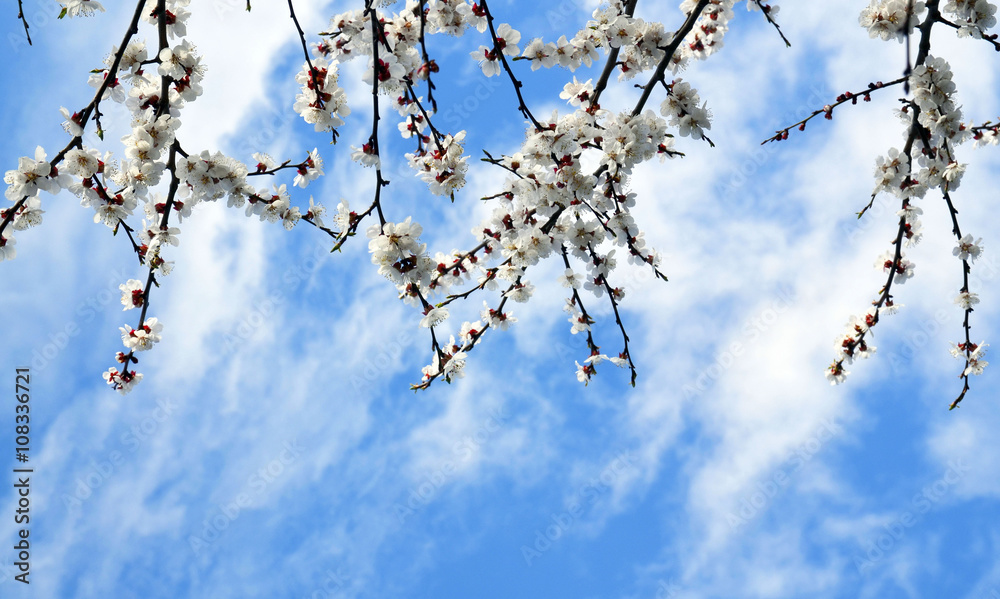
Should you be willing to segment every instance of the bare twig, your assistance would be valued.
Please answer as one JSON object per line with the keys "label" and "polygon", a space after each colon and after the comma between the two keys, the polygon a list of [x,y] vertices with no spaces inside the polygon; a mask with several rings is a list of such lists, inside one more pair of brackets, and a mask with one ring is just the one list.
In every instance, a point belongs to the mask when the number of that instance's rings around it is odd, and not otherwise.
{"label": "bare twig", "polygon": [[29,31],[29,25],[23,11],[22,0],[18,0],[18,17],[23,23],[24,29],[28,43],[32,46],[32,42]]}

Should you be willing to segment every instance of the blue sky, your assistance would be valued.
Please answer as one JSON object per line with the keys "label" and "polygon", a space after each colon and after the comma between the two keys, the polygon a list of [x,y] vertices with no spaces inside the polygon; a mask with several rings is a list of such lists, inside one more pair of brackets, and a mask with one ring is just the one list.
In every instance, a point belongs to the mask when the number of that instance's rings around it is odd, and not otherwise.
{"label": "blue sky", "polygon": [[[43,196],[44,225],[18,234],[18,259],[0,264],[0,301],[6,315],[0,364],[12,381],[14,368],[32,362],[31,586],[16,583],[13,477],[0,488],[0,595],[6,597],[285,597],[292,598],[559,597],[589,599],[1000,597],[1000,458],[995,370],[987,367],[958,411],[946,409],[961,387],[947,344],[960,338],[962,313],[952,302],[962,276],[942,201],[924,198],[925,239],[912,252],[917,274],[895,296],[906,307],[875,329],[876,356],[853,365],[848,384],[832,388],[822,374],[846,320],[866,307],[885,279],[871,266],[895,232],[894,200],[882,199],[862,222],[852,216],[869,200],[875,157],[902,143],[895,91],[837,113],[777,146],[760,141],[847,90],[899,76],[904,47],[873,40],[857,24],[862,2],[784,4],[778,17],[793,45],[789,50],[759,16],[739,6],[723,51],[684,73],[713,111],[712,148],[683,137],[678,144],[687,158],[641,168],[633,183],[649,242],[664,254],[665,284],[636,269],[618,275],[629,294],[622,308],[640,375],[634,390],[623,372],[605,368],[587,388],[576,382],[573,363],[588,354],[565,322],[559,264],[539,267],[532,280],[540,290],[510,331],[493,335],[470,355],[465,380],[412,394],[430,345],[413,312],[372,267],[362,238],[330,257],[328,241],[303,225],[290,232],[208,204],[183,223],[175,270],[154,293],[150,314],[166,323],[164,341],[140,363],[146,379],[124,399],[99,378],[120,346],[119,284],[140,274],[128,249],[70,195]],[[354,109],[336,147],[298,120],[290,110],[301,56],[286,9],[223,1],[196,12],[188,32],[209,65],[204,94],[182,115],[184,147],[224,151],[249,162],[252,150],[295,159],[318,146],[327,174],[294,200],[307,207],[310,194],[333,210],[341,197],[359,204],[371,198],[375,174],[350,162],[347,147],[364,143],[370,127],[370,99],[354,64],[341,77]],[[431,195],[399,165],[406,147],[387,124],[390,220],[415,215],[433,251],[465,247],[488,206],[477,200],[502,186],[503,173],[476,160],[483,147],[495,155],[516,150],[524,128],[506,81],[485,78],[467,54],[484,41],[474,33],[433,41],[445,127],[469,129],[470,181],[453,205]],[[13,14],[3,20],[6,85],[0,115],[4,171],[41,144],[52,154],[66,143],[58,107],[83,106],[90,98],[86,78],[120,37],[130,9],[74,21],[55,21],[56,2],[25,0],[35,47],[26,47]],[[992,341],[998,328],[995,199],[1000,163],[994,148],[962,148],[968,171],[956,198],[964,230],[984,239],[985,254],[973,267],[973,287],[984,301],[973,315],[974,339]],[[989,46],[940,31],[933,51],[951,59],[966,120],[984,121],[999,114],[997,59]],[[492,10],[528,38],[569,36],[586,21],[590,4],[565,1],[554,19],[521,1],[495,2]],[[537,115],[568,109],[555,95],[573,75],[557,69],[535,72],[519,62],[527,100]],[[306,32],[320,31],[345,2],[297,6]],[[620,339],[609,308],[596,309],[598,343],[617,354]],[[678,26],[677,2],[653,9],[640,3],[638,15]],[[632,106],[636,92],[627,82],[609,89],[604,107]],[[12,445],[13,401],[5,400],[3,441]]]}

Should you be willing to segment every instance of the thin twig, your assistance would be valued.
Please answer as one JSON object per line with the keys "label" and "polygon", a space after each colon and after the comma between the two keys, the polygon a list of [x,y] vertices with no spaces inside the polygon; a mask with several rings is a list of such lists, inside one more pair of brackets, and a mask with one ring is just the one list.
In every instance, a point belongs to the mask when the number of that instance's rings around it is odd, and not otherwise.
{"label": "thin twig", "polygon": [[22,0],[18,0],[18,17],[23,23],[24,29],[28,43],[32,46],[32,42],[29,31],[29,25],[25,16],[23,12]]}
{"label": "thin twig", "polygon": [[790,42],[781,30],[780,26],[773,18],[770,13],[771,9],[770,5],[766,5],[762,3],[762,0],[753,0],[764,15],[766,19],[776,30],[779,35],[786,45],[786,47],[792,47]]}
{"label": "thin twig", "polygon": [[[317,100],[318,108],[323,109],[324,105],[320,83],[318,79],[317,72],[311,60],[306,41],[304,32],[295,14],[294,8],[292,0],[287,0],[290,16],[296,28],[313,84]],[[248,11],[249,9],[249,1],[248,3]]]}

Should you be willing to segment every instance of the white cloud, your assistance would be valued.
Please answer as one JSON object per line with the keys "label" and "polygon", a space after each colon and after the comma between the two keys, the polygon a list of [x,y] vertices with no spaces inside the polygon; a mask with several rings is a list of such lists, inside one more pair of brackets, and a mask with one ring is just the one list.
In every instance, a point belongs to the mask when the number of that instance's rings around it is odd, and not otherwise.
{"label": "white cloud", "polygon": [[[567,338],[560,290],[542,287],[560,268],[534,272],[542,300],[522,309],[513,335],[496,334],[470,355],[467,379],[413,396],[404,385],[418,379],[430,345],[414,310],[400,304],[389,284],[371,271],[363,237],[321,265],[312,251],[328,242],[309,230],[284,231],[217,206],[204,207],[183,224],[176,271],[154,292],[152,312],[167,324],[163,346],[143,359],[143,391],[125,400],[98,391],[74,393],[48,427],[38,465],[60,481],[38,507],[53,532],[43,545],[46,593],[80,578],[79,596],[96,596],[144,567],[166,590],[180,584],[169,572],[185,571],[206,597],[289,592],[258,572],[273,560],[304,595],[341,567],[350,574],[338,588],[351,597],[388,589],[403,597],[446,564],[496,543],[493,531],[511,527],[513,543],[528,542],[549,514],[560,512],[627,451],[631,465],[600,488],[602,509],[587,513],[560,543],[560,552],[588,551],[637,519],[652,542],[631,554],[644,576],[671,572],[681,580],[681,597],[833,595],[855,587],[850,549],[893,517],[874,491],[857,483],[839,453],[893,427],[864,389],[892,387],[899,403],[920,392],[915,443],[937,467],[964,456],[974,472],[942,507],[996,495],[997,456],[987,448],[996,419],[988,407],[989,374],[976,381],[966,409],[946,415],[941,408],[956,390],[957,363],[937,348],[957,334],[959,314],[941,291],[956,286],[945,212],[927,200],[927,224],[941,230],[915,250],[919,275],[898,292],[908,310],[878,325],[880,353],[855,365],[848,386],[831,388],[822,375],[844,320],[867,307],[883,278],[870,266],[895,229],[891,206],[858,225],[851,216],[868,200],[872,159],[899,139],[901,127],[886,115],[899,92],[887,91],[870,104],[839,107],[832,123],[819,118],[787,142],[759,147],[760,140],[793,121],[799,101],[812,109],[869,80],[858,64],[878,63],[878,73],[899,71],[901,46],[871,42],[839,6],[790,4],[778,15],[794,45],[790,52],[766,26],[732,36],[724,52],[687,73],[715,113],[715,147],[681,139],[688,158],[640,170],[634,182],[651,244],[665,252],[668,284],[635,269],[621,279],[631,290],[623,307],[640,376],[636,391],[607,385],[620,374],[607,367],[589,388],[562,388],[572,377],[572,356],[561,356]],[[192,26],[209,66],[206,94],[184,113],[188,149],[250,147],[243,125],[271,120],[265,107],[285,105],[277,63],[300,60],[283,5],[261,5],[245,15],[238,2]],[[25,236],[24,247],[53,266],[51,279],[32,285],[46,297],[69,297],[78,281],[101,281],[122,243],[94,227],[87,242],[54,202],[46,223],[52,237]],[[495,192],[504,174],[476,164],[464,207],[450,213],[407,196],[420,184],[395,175],[393,221],[412,206],[451,225],[490,209],[476,198]],[[878,577],[862,584],[862,595],[917,589],[918,564],[934,562],[940,545],[901,544]],[[329,158],[326,179],[314,192],[332,209],[340,196],[366,205],[374,174]],[[984,235],[995,229],[989,203],[972,200],[991,193],[991,178],[971,171],[958,197],[964,221]],[[968,115],[995,113],[994,78],[964,63],[955,68]],[[124,458],[73,514],[58,500],[114,451]],[[922,390],[901,381],[883,351],[902,355],[907,342],[919,346]],[[370,117],[366,86],[353,84],[355,138],[365,138]],[[283,120],[265,136],[280,150],[318,145],[296,139]],[[4,288],[2,298],[25,309],[25,321],[61,320]],[[197,557],[188,544],[221,517],[226,529]],[[914,332],[943,304],[953,315],[919,344]],[[36,277],[27,261],[13,263],[6,280],[25,287]],[[622,341],[605,307],[599,344],[610,349]],[[997,311],[985,305],[974,314],[977,331],[991,331]],[[106,334],[72,347],[109,357]],[[628,105],[635,92],[626,86],[606,95],[607,106]],[[177,402],[176,412],[161,421],[154,417],[156,397]],[[323,24],[318,3],[300,9],[301,20]],[[286,441],[301,444],[303,456],[281,462]],[[108,558],[97,568],[90,545],[97,537]],[[252,493],[251,505],[226,515],[241,493]],[[245,44],[214,33],[242,26]],[[260,469],[282,468],[256,493]],[[68,262],[76,247],[87,247],[92,260]],[[419,499],[412,515],[397,516],[415,491]],[[478,218],[458,227],[460,247]],[[446,235],[427,234],[444,251],[450,249]],[[281,34],[264,35],[276,21],[288,25]],[[347,137],[329,156],[343,156]],[[480,529],[463,519],[475,511]],[[740,14],[739,26],[761,16]],[[517,558],[515,546],[496,553]],[[756,178],[743,184],[741,168]]]}

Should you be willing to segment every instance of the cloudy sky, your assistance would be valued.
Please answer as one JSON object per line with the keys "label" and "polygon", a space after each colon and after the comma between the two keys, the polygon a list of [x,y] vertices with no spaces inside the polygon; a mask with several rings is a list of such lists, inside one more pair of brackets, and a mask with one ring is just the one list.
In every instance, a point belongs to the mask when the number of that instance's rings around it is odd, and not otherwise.
{"label": "cloudy sky", "polygon": [[[881,197],[863,221],[853,216],[870,199],[874,158],[902,144],[903,128],[892,115],[901,89],[846,107],[781,144],[759,142],[845,91],[902,74],[904,46],[870,39],[856,21],[863,3],[784,3],[778,17],[793,47],[741,4],[722,52],[684,73],[713,111],[712,147],[683,137],[684,159],[642,167],[633,183],[648,241],[663,254],[667,284],[635,269],[617,275],[628,294],[622,312],[640,375],[634,389],[623,372],[605,367],[587,388],[576,381],[574,363],[588,352],[566,323],[558,263],[541,267],[531,276],[539,291],[509,332],[492,334],[470,357],[465,380],[413,394],[430,346],[419,317],[372,268],[363,238],[331,257],[329,241],[304,224],[289,232],[218,205],[202,205],[182,226],[175,270],[154,293],[150,311],[166,325],[163,342],[140,363],[146,379],[124,399],[99,377],[120,347],[119,283],[143,276],[124,239],[116,238],[70,195],[43,196],[44,226],[18,234],[18,259],[0,264],[0,301],[4,312],[0,365],[12,388],[15,367],[31,366],[30,587],[15,581],[16,496],[10,469],[0,490],[0,594],[7,597],[268,597],[311,598],[550,597],[585,599],[1000,597],[1000,454],[996,370],[987,367],[958,411],[946,408],[962,388],[948,343],[962,339],[962,312],[952,303],[962,278],[948,216],[939,197],[923,199],[925,240],[910,252],[917,273],[895,296],[905,307],[874,330],[875,357],[852,365],[848,384],[832,388],[822,374],[845,322],[868,307],[885,278],[871,266],[896,232],[895,200]],[[195,7],[189,34],[209,65],[204,95],[183,112],[184,148],[221,150],[248,162],[253,151],[299,160],[315,146],[326,161],[326,176],[293,198],[305,207],[311,195],[332,209],[342,197],[362,205],[374,191],[374,173],[350,162],[347,147],[364,143],[371,125],[370,97],[356,67],[341,76],[354,110],[335,147],[290,111],[301,53],[285,5],[226,0]],[[496,155],[515,151],[525,129],[507,81],[485,78],[468,53],[485,42],[474,31],[461,38],[433,38],[444,127],[468,130],[469,183],[452,204],[429,194],[402,166],[403,141],[386,135],[390,221],[414,214],[434,252],[471,246],[470,230],[490,208],[478,199],[501,189],[505,174],[476,160],[482,148]],[[5,86],[0,117],[3,171],[41,144],[52,154],[66,142],[58,109],[89,102],[88,76],[122,35],[132,8],[115,9],[88,19],[56,21],[56,2],[24,0],[35,46],[29,48],[11,9],[2,21]],[[971,278],[983,301],[973,315],[973,340],[993,341],[1000,324],[995,202],[1000,162],[995,148],[959,149],[969,169],[955,198],[964,230],[985,241]],[[989,45],[935,30],[934,53],[950,58],[966,119],[981,122],[998,116],[998,59]],[[585,23],[595,3],[567,0],[542,12],[539,3],[497,0],[492,11],[528,38],[570,36]],[[557,93],[573,74],[515,65],[535,114],[568,109]],[[305,30],[315,34],[350,3],[302,2],[297,8]],[[622,342],[609,307],[598,309],[597,342],[614,355]],[[637,15],[676,28],[683,19],[675,4],[639,3]],[[14,469],[14,401],[2,401],[4,464]],[[614,85],[602,102],[609,108],[634,105],[632,82]]]}

